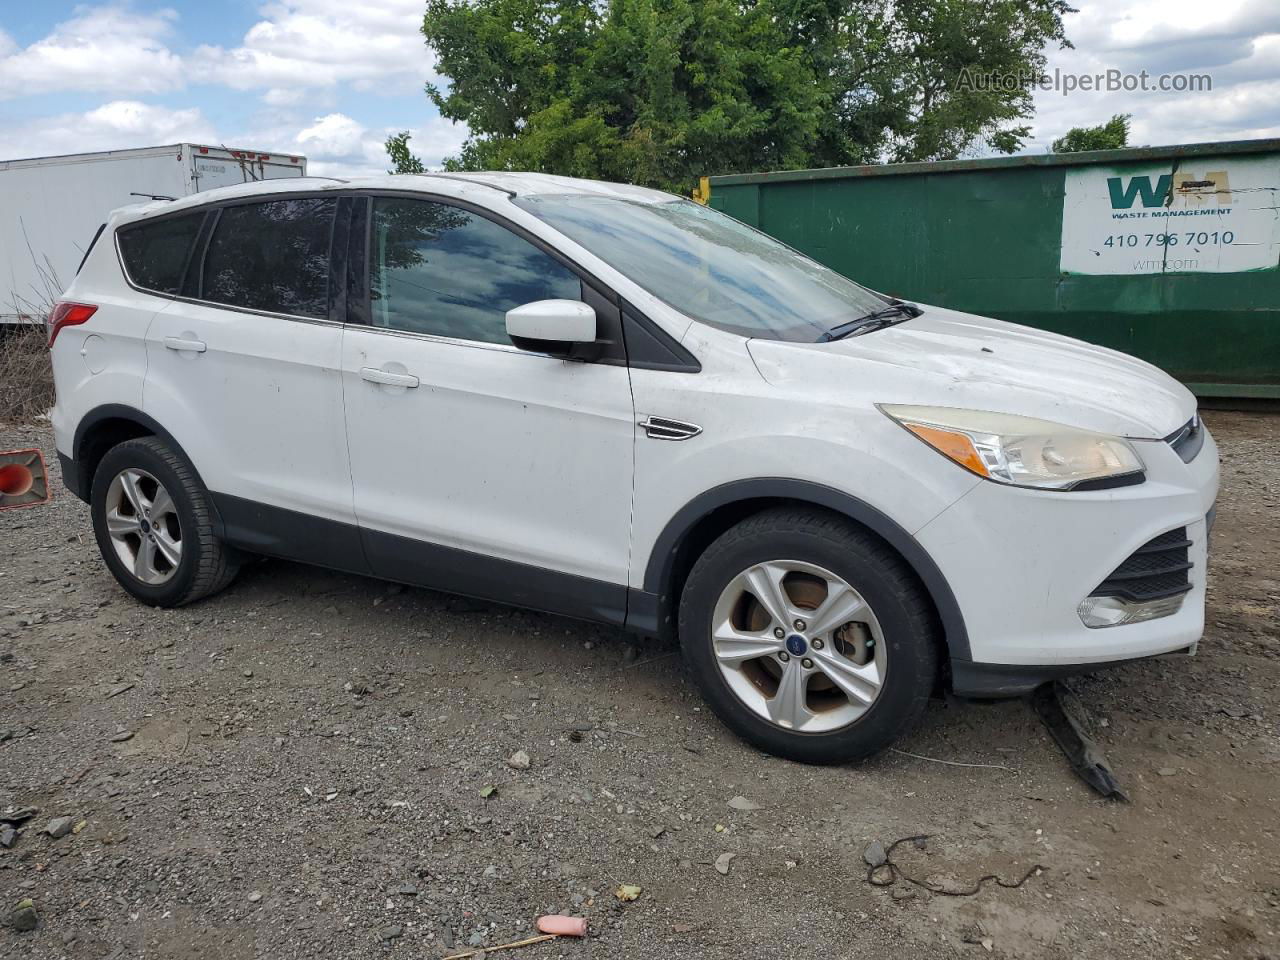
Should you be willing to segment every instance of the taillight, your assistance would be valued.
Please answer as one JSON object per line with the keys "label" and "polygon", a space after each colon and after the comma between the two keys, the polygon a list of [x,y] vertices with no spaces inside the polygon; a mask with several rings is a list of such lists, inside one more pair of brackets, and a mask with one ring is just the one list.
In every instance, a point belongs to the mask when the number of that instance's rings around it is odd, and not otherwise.
{"label": "taillight", "polygon": [[60,330],[66,327],[84,324],[97,310],[97,306],[79,303],[65,302],[57,302],[49,318],[50,332],[48,345],[51,349]]}

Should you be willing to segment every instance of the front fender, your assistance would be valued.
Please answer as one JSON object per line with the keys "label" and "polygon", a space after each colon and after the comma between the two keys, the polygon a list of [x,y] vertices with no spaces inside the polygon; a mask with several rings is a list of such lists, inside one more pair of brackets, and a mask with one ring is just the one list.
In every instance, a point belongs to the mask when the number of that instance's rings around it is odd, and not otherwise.
{"label": "front fender", "polygon": [[730,482],[703,493],[682,507],[663,528],[650,551],[643,582],[645,592],[653,596],[661,596],[671,581],[672,567],[681,543],[699,524],[718,510],[740,502],[765,499],[796,501],[822,507],[844,515],[873,531],[891,545],[920,578],[938,611],[950,657],[959,660],[970,660],[970,646],[963,615],[947,580],[931,557],[911,534],[879,509],[854,496],[822,484],[783,477],[761,477]]}

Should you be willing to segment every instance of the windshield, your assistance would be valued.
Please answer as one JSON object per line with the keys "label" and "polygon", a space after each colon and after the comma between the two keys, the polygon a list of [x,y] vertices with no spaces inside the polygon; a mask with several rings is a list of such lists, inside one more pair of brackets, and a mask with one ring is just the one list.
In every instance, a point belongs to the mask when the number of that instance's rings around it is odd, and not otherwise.
{"label": "windshield", "polygon": [[604,260],[650,293],[691,318],[746,337],[814,342],[832,327],[886,307],[887,300],[733,218],[693,202],[679,199],[655,204],[602,196],[564,195],[517,198],[516,203]]}

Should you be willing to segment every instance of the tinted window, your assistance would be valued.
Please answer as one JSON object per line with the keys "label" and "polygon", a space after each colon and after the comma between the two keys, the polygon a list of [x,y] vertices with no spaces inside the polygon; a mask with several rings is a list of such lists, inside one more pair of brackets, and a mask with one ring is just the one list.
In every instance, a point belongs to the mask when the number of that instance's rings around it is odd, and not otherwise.
{"label": "tinted window", "polygon": [[527,196],[514,201],[621,271],[626,276],[688,316],[742,336],[813,342],[831,327],[885,307],[887,300],[725,214],[686,200],[652,203],[605,196]]}
{"label": "tinted window", "polygon": [[336,198],[301,198],[223,207],[205,258],[202,299],[264,311],[319,318],[327,318],[330,237]]}
{"label": "tinted window", "polygon": [[119,230],[119,246],[130,280],[135,284],[146,289],[169,294],[179,294],[191,249],[206,214],[202,212],[152,221]]}
{"label": "tinted window", "polygon": [[433,202],[379,197],[374,203],[371,285],[372,324],[378,326],[484,342],[510,343],[505,331],[505,312],[517,306],[542,299],[580,299],[581,285],[576,275],[527,241],[497,223],[455,207]]}

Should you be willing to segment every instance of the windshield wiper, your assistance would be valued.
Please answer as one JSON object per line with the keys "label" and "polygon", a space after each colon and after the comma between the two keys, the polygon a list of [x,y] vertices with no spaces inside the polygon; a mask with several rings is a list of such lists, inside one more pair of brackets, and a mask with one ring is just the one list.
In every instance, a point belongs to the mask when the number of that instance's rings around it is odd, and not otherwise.
{"label": "windshield wiper", "polygon": [[923,312],[916,304],[904,301],[896,301],[881,309],[876,310],[853,320],[836,325],[822,335],[817,342],[829,342],[850,336],[862,334],[920,316]]}

